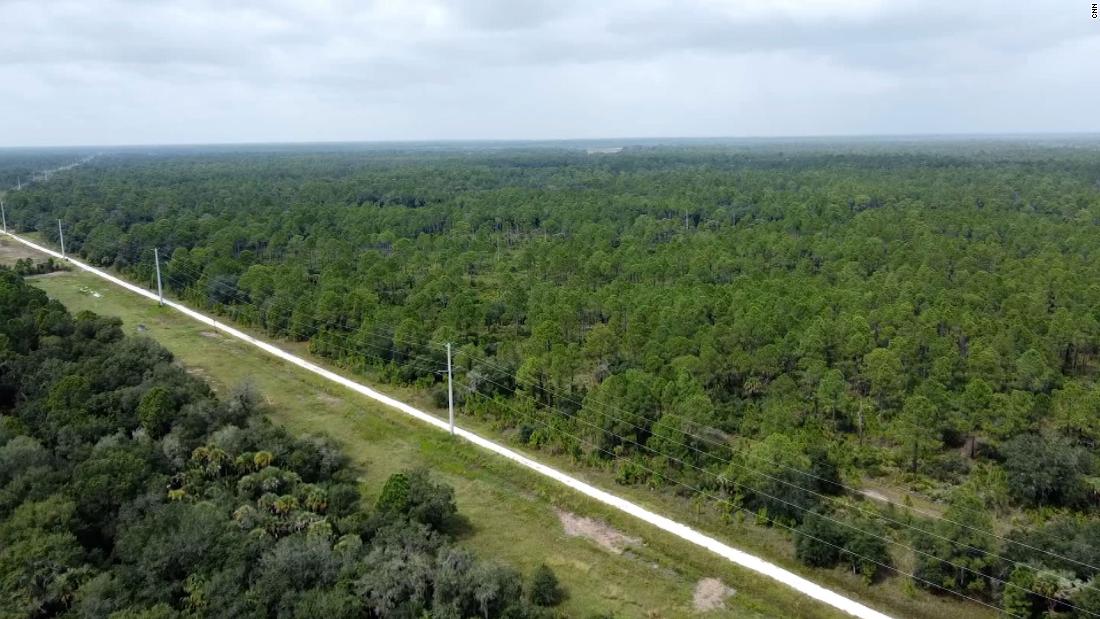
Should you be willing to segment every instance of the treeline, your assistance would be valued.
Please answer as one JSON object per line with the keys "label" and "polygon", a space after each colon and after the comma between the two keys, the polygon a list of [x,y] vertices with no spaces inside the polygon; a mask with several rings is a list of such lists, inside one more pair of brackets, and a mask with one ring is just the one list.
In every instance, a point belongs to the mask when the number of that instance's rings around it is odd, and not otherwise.
{"label": "treeline", "polygon": [[49,257],[45,260],[36,261],[30,258],[23,258],[17,259],[11,267],[14,273],[21,276],[26,276],[41,275],[63,270],[68,270],[68,267],[62,262],[56,260],[52,257]]}
{"label": "treeline", "polygon": [[71,164],[94,154],[94,150],[85,148],[0,148],[0,193],[21,185],[28,186],[47,170],[53,170]]}
{"label": "treeline", "polygon": [[1048,531],[1071,531],[1079,542],[1060,554],[1090,565],[1097,504],[1096,445],[1100,438],[1100,184],[1100,154],[1095,145],[937,144],[930,146],[631,147],[616,155],[591,156],[565,149],[429,152],[177,153],[105,157],[11,198],[10,220],[51,240],[62,217],[70,250],[152,283],[152,247],[163,252],[167,288],[187,300],[278,336],[309,341],[312,351],[387,380],[425,385],[442,397],[443,342],[456,343],[457,399],[464,413],[489,418],[524,442],[613,470],[621,482],[673,489],[729,511],[750,511],[763,524],[790,527],[831,543],[797,542],[805,562],[821,565],[845,563],[874,579],[901,565],[917,564],[916,584],[1001,603],[1009,580],[1051,571],[1061,580],[1025,587],[1060,613],[1086,586],[1095,569],[1065,570],[1065,561],[1047,554],[1016,555],[1025,546],[936,520],[913,526],[913,515],[884,519],[858,491],[864,480],[880,480],[947,504],[954,519],[1004,533],[1010,520],[1035,524],[1013,535],[1052,539]]}
{"label": "treeline", "polygon": [[296,438],[265,420],[259,395],[244,387],[219,401],[205,384],[174,364],[170,354],[151,340],[124,336],[118,320],[85,313],[74,316],[6,268],[0,267],[0,617],[170,618],[175,617],[550,617],[563,594],[552,572],[542,567],[526,584],[517,572],[482,561],[452,543],[450,533],[456,513],[452,490],[418,471],[392,475],[373,509],[362,504],[356,477],[339,450],[323,437]]}

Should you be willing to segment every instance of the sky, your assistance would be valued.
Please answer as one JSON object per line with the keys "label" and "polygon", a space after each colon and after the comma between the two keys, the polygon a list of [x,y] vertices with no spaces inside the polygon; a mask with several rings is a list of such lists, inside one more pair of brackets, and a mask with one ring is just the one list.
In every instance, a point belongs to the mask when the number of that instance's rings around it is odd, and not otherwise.
{"label": "sky", "polygon": [[874,135],[1100,132],[1100,19],[1091,18],[1091,1],[927,0],[81,0],[0,0],[0,146],[330,141]]}

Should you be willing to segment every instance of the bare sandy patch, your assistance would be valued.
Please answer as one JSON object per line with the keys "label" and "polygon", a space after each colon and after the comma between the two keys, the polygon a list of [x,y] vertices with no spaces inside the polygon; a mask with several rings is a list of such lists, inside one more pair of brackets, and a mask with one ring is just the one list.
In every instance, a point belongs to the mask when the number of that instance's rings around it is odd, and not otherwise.
{"label": "bare sandy patch", "polygon": [[735,594],[735,590],[727,586],[720,580],[716,578],[705,578],[698,581],[693,597],[693,607],[696,612],[707,612],[724,608],[724,603],[725,599]]}
{"label": "bare sandy patch", "polygon": [[605,523],[562,510],[555,510],[566,534],[575,537],[582,537],[593,541],[605,549],[616,554],[621,554],[628,546],[642,544],[642,539],[629,536],[624,534]]}
{"label": "bare sandy patch", "polygon": [[200,334],[201,336],[210,338],[221,339],[222,335],[216,332],[210,331],[201,331]]}

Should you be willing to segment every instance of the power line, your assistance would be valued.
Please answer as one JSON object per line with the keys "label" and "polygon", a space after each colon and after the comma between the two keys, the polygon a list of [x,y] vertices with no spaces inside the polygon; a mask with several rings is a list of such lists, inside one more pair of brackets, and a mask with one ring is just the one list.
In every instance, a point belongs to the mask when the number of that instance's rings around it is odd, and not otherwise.
{"label": "power line", "polygon": [[[654,448],[618,434],[610,433],[615,437],[647,450],[658,456],[662,456],[715,478],[720,483],[727,482],[804,512],[811,513],[810,509],[771,495],[751,486],[726,478],[670,454],[664,453]],[[931,532],[894,520],[875,512],[868,515],[874,518],[879,518],[920,532],[924,534],[982,554],[991,558],[1004,561],[1039,572],[1042,571],[1029,565],[1009,560],[993,552],[971,546]],[[941,562],[970,572],[980,577],[985,575],[972,569],[935,556],[892,539],[864,531],[846,522],[833,519],[823,515],[818,515],[835,523],[869,534],[881,540]],[[823,495],[745,466],[730,462],[752,474],[764,477],[772,481],[788,485],[796,489],[819,496]],[[602,432],[608,431],[578,417],[578,421]],[[1018,587],[1017,585],[990,575],[989,578],[1010,586]],[[1063,602],[1034,591],[1023,589],[1031,593],[1061,603]],[[537,406],[538,402],[532,396],[522,395],[532,400]],[[518,397],[522,394],[514,392]],[[864,515],[868,512],[860,510]]]}
{"label": "power line", "polygon": [[[818,517],[824,518],[842,526],[844,526],[882,540],[895,545],[908,549],[913,552],[923,555],[951,566],[971,572],[980,577],[987,578],[1004,584],[1007,586],[1018,588],[1031,594],[1036,595],[1066,606],[1073,608],[1073,605],[1060,600],[1056,600],[1054,599],[1039,593],[1019,586],[995,577],[984,575],[970,568],[953,563],[950,561],[944,560],[924,552],[905,545],[899,542],[870,533],[859,528],[844,522],[835,520],[824,514],[818,514]],[[747,488],[760,495],[767,496],[773,500],[786,504],[792,507],[810,513],[808,509],[771,496],[764,493],[758,489],[747,487]],[[661,454],[652,448],[650,447],[646,447],[659,455],[664,455],[675,461],[690,466],[694,466],[682,460],[673,456],[669,456],[666,454]],[[527,415],[521,411],[501,402],[496,402],[500,405],[518,412],[523,416],[526,417]],[[646,467],[635,462],[636,465],[640,466],[663,478],[670,479],[661,474],[651,470]],[[706,496],[712,496],[699,489],[695,487],[695,491]],[[556,431],[569,436],[573,436],[557,427]],[[738,482],[732,482],[739,487],[746,487]],[[537,405],[538,403],[530,396],[525,396],[533,400]],[[642,445],[632,440],[629,441],[633,443],[642,446]],[[625,439],[626,437],[616,435],[618,438]],[[518,392],[513,391],[515,395],[519,395]],[[581,421],[587,423],[585,420],[581,419]],[[1088,611],[1083,611],[1089,614]]]}
{"label": "power line", "polygon": [[[700,468],[692,464],[670,455],[662,453],[646,445],[643,445],[631,439],[626,439],[628,438],[612,433],[611,434],[617,438],[623,439],[638,446],[649,450],[656,455],[668,457],[673,460],[690,467],[694,468],[708,474],[715,475],[710,472]],[[980,573],[965,567],[957,565],[945,560],[933,556],[900,543],[886,538],[883,538],[879,536],[875,536],[889,543],[895,544],[908,549],[912,551],[949,564],[954,566],[954,567],[970,571],[976,574],[976,575],[984,577],[985,576]],[[758,475],[762,475],[780,483],[786,484],[804,491],[813,493],[819,496],[823,496],[811,490],[792,484],[783,480],[777,479],[744,466],[738,464],[731,461],[726,464],[733,464],[734,466],[738,466],[745,469],[754,474]],[[954,544],[958,545],[959,543],[944,537],[933,534],[916,527],[895,521],[885,517],[877,513],[873,516],[886,519],[902,526],[906,526],[922,532],[926,534],[934,536]],[[761,494],[770,498],[789,505],[797,509],[801,509],[804,511],[808,511],[800,506],[794,505],[782,500],[775,497],[771,497],[765,493],[758,490],[750,487],[750,489],[757,493],[757,494]],[[1004,560],[1004,558],[984,550],[970,546],[964,544],[963,546],[967,547],[967,548],[994,558],[998,558]],[[1017,586],[1012,583],[1007,582],[997,578],[989,576],[992,579],[1010,586]],[[227,288],[231,288],[229,285],[224,283],[217,280],[207,280],[213,282],[213,283],[221,285]],[[509,389],[509,388],[489,379],[485,379],[489,382],[497,386],[505,389]],[[261,308],[255,304],[247,301],[242,300],[242,303],[249,305],[259,310]],[[344,348],[337,345],[334,345],[338,348],[341,348],[349,352],[360,354],[363,352]],[[336,334],[328,334],[332,337],[339,339],[345,340],[348,339]],[[602,432],[607,432],[607,430],[603,428],[596,426],[591,426]],[[848,526],[851,528],[855,528],[848,524],[838,521],[833,521],[844,526]],[[1036,592],[1024,589],[1028,592],[1042,597],[1046,597]],[[1052,598],[1047,597],[1049,600],[1054,601],[1064,604],[1066,603]],[[393,349],[387,349],[389,352],[398,353],[400,352]],[[513,395],[519,396],[520,394],[513,389]],[[675,443],[689,448],[691,447],[682,443]],[[568,435],[568,433],[566,433],[558,427],[557,431],[561,432]],[[346,330],[346,325],[340,326],[341,330]],[[633,424],[629,424],[638,429],[642,429],[642,428]],[[736,482],[732,482],[736,485],[743,487],[740,483]],[[709,454],[708,452],[699,452],[709,455],[713,457],[713,454]],[[625,423],[630,423],[623,420],[619,419],[617,420]],[[533,398],[531,398],[537,405],[539,403]],[[237,289],[233,288],[234,294],[236,294]],[[432,374],[438,373],[435,371],[428,372]],[[585,420],[581,419],[582,422],[587,423]],[[471,389],[468,384],[466,388]],[[1014,562],[1017,565],[1023,565],[1018,563]],[[475,390],[470,392],[477,393]],[[406,365],[414,365],[410,363]],[[529,398],[532,396],[524,396]],[[482,395],[479,392],[478,395]],[[696,449],[695,451],[700,451]],[[331,342],[328,344],[332,344]],[[855,529],[859,530],[858,528]]]}
{"label": "power line", "polygon": [[[904,576],[910,577],[927,585],[975,603],[1000,611],[996,606],[927,580],[889,564],[851,551],[828,541],[800,531],[784,523],[764,515],[763,519],[774,525],[781,527],[797,535],[802,535],[846,553],[857,557]],[[472,391],[476,394],[494,403],[511,409],[519,414],[524,418],[583,443],[587,443],[595,449],[608,454],[614,460],[620,460],[622,457],[582,438],[564,431],[528,414],[521,410],[490,398],[476,391]],[[667,482],[681,486],[698,494],[712,499],[720,503],[724,503],[731,509],[743,511],[742,507],[733,504],[729,499],[713,495],[695,486],[667,476],[640,463],[631,463],[663,479]]]}
{"label": "power line", "polygon": [[[941,520],[980,534],[1061,560],[1100,572],[1100,568],[1087,563],[999,535],[991,531],[963,523],[945,516],[893,501],[883,496],[884,502],[937,520]],[[770,460],[737,447],[729,442],[719,442],[705,436],[692,433],[679,426],[676,431],[687,437],[749,457],[755,460],[776,466],[785,470],[847,491],[855,495],[864,496],[860,490],[844,484],[774,460]],[[549,386],[537,386],[542,390],[555,393],[559,398],[577,406],[581,410],[595,406],[604,410],[617,411],[628,415],[633,414],[610,404],[597,401],[590,401],[590,397],[586,397],[584,402],[580,402]],[[717,429],[684,416],[662,410],[662,415],[687,422],[692,425],[720,433]],[[699,449],[688,443],[676,443],[681,446],[713,459],[726,463],[727,461],[708,451]],[[650,431],[625,419],[609,416],[614,420],[645,432]],[[504,369],[483,358],[479,358],[466,354],[472,358],[499,370]],[[516,375],[516,383],[525,382],[530,386],[536,386],[529,380],[525,381]],[[755,445],[761,443],[744,437],[738,437],[743,441]],[[892,521],[903,526],[913,527],[908,524]],[[971,510],[963,508],[966,512],[977,513]],[[836,497],[824,497],[834,501]],[[800,488],[807,491],[815,492],[804,488]],[[1011,561],[1019,566],[1019,562]],[[922,532],[929,533],[918,528]]]}
{"label": "power line", "polygon": [[[834,523],[857,531],[931,559],[971,573],[980,578],[988,578],[1007,586],[1021,589],[1026,592],[1072,608],[1072,604],[1017,585],[1009,581],[985,574],[973,569],[936,556],[890,538],[866,531],[847,522],[835,519],[823,514],[817,515]],[[798,510],[811,513],[809,509],[771,495],[751,486],[725,478],[691,463],[621,435],[610,433],[617,438],[647,450],[655,455],[666,457],[685,466],[690,467],[702,473],[713,476],[719,483],[728,482]],[[995,553],[969,545],[906,523],[901,522],[875,512],[868,515],[882,519],[897,525],[909,528],[927,535],[998,560],[1004,561],[1039,572],[1042,571],[1029,565],[1010,560]],[[723,463],[732,465],[751,473],[825,499],[834,499],[827,496],[732,461],[719,460]],[[538,406],[539,402],[535,398],[512,389],[514,396],[528,398]],[[607,430],[578,417],[579,421],[601,432],[608,432]],[[486,377],[487,382],[504,389],[509,388]],[[643,429],[624,420],[611,417],[616,420],[631,425],[637,429]],[[570,436],[574,436],[559,428],[554,430]],[[468,392],[481,394],[475,391],[467,384]],[[672,441],[676,445],[692,448],[688,445]],[[527,416],[513,407],[503,405],[523,415]],[[857,507],[857,510],[866,515],[867,511]],[[259,309],[254,303],[244,302],[253,307]],[[1083,610],[1087,614],[1100,615]],[[714,457],[707,452],[699,452]],[[598,450],[608,453],[604,448]],[[661,475],[665,480],[670,478]],[[335,335],[339,339],[347,339]]]}
{"label": "power line", "polygon": [[[854,509],[865,515],[869,514],[896,525],[907,528],[969,550],[980,552],[990,557],[1038,572],[1042,570],[1028,564],[1013,560],[991,551],[978,548],[966,543],[957,541],[915,525],[897,520],[877,511],[871,512],[857,505],[844,503],[842,507]],[[734,466],[770,480],[813,495],[836,504],[840,502],[838,498],[756,470],[736,462],[732,459],[727,460],[708,451],[699,449],[689,443],[672,440],[675,445],[685,448],[707,457],[721,464]],[[847,488],[841,484],[823,479],[777,461],[762,458],[744,449],[738,449],[731,445],[726,445],[733,453],[745,456],[766,464],[770,464],[790,472],[801,473],[823,482],[829,482],[838,487]],[[1016,543],[1016,541],[979,528],[969,526],[949,518],[932,515],[939,519],[974,532],[980,533],[1004,542]],[[602,417],[625,424],[635,429],[648,433],[650,430],[625,419],[595,411]],[[1025,544],[1018,543],[1023,547],[1043,552],[1053,557],[1072,562],[1091,568],[1088,564]],[[597,426],[592,426],[601,432],[610,434],[620,439],[627,438]],[[703,439],[680,428],[672,428],[676,432],[702,440]],[[502,388],[506,387],[487,378],[485,380]],[[685,463],[703,472],[709,472],[694,465]],[[681,416],[676,417],[694,424],[696,423]],[[625,439],[636,445],[643,446],[636,441]]]}
{"label": "power line", "polygon": [[[980,578],[988,578],[1009,587],[1017,588],[1025,592],[1071,608],[1090,615],[1100,617],[1100,614],[1076,607],[1069,603],[1026,588],[1006,580],[990,575],[986,575],[969,567],[941,558],[898,541],[865,530],[844,521],[835,519],[827,515],[813,512],[813,510],[771,495],[751,486],[736,481],[730,480],[734,485],[783,504],[808,514],[812,513],[819,517],[845,527],[934,560],[958,569],[969,572]],[[619,437],[679,463],[713,475],[707,471],[669,454],[663,454],[651,448],[643,446],[635,441],[619,436]],[[632,460],[632,464],[639,466],[665,479],[695,490],[701,494],[713,498],[717,498],[702,490],[675,480],[640,464]],[[596,449],[607,453],[617,460],[622,458],[584,439],[568,433],[559,428],[552,428],[556,431],[591,445]],[[525,416],[527,415],[521,410],[498,401],[496,403]],[[537,404],[532,396],[522,396],[530,399]],[[789,526],[781,525],[793,531],[797,531]],[[777,523],[774,519],[766,518],[770,522]],[[720,500],[729,504],[729,500]]]}
{"label": "power line", "polygon": [[[473,443],[576,490],[585,495],[698,546],[711,551],[737,564],[787,585],[813,598],[850,613],[862,616],[882,616],[874,610],[753,555],[740,551],[683,524],[655,513],[637,504],[597,488],[559,470],[542,464],[496,442],[464,429],[458,429],[459,433]],[[236,338],[251,343],[275,357],[286,360],[322,377],[401,411],[438,428],[446,427],[438,418],[292,354],[227,325],[226,330]],[[155,295],[119,278],[79,262],[79,268],[89,271],[126,289],[155,300]],[[217,321],[182,304],[170,303],[172,307],[202,323],[217,325]],[[17,239],[35,248],[44,249],[23,239]]]}
{"label": "power line", "polygon": [[[397,362],[401,358],[417,360],[432,366],[436,365],[440,361],[391,348],[365,341],[357,343],[353,342],[353,345],[366,345],[382,351],[392,353],[393,358],[388,359],[378,356],[382,361]],[[217,280],[206,280],[210,283],[224,288],[237,298],[241,305],[247,305],[263,313],[264,308],[240,296],[243,291]],[[284,330],[291,335],[309,339],[313,334],[296,330],[289,324]],[[349,353],[356,354],[357,350],[347,348],[331,342],[325,342],[325,346],[331,346]],[[194,289],[185,282],[169,275],[169,279],[179,284],[185,284],[185,289]],[[353,341],[349,337],[330,334],[328,336],[344,341]],[[288,305],[285,309],[285,317],[293,315],[294,309]],[[414,363],[402,361],[400,362],[418,369],[424,369]],[[376,337],[381,337],[385,334],[376,331],[367,334]],[[213,303],[214,308],[218,306],[232,308],[232,305]],[[428,374],[438,374],[441,370],[430,370]],[[273,305],[274,311],[279,312],[278,305]],[[233,312],[229,312],[231,317]]]}
{"label": "power line", "polygon": [[[852,508],[863,514],[882,519],[893,524],[919,532],[930,537],[936,538],[961,548],[980,553],[986,556],[1037,572],[1042,572],[1039,568],[1010,559],[992,551],[978,548],[969,544],[952,539],[909,523],[902,522],[877,512],[871,512],[856,505],[844,504],[843,507]],[[833,503],[837,503],[837,498],[820,493],[816,491],[754,469],[731,460],[727,461],[709,452],[700,450],[689,444],[671,440],[672,443],[699,453],[723,464],[735,466],[750,473],[813,495]],[[654,449],[648,445],[644,445],[634,440],[618,435],[598,426],[591,426],[599,431],[610,434],[620,439],[648,450],[655,455],[669,457],[685,465],[715,477],[724,482],[724,478],[716,475],[712,472]],[[973,531],[985,534],[1000,540],[1010,542],[1014,541],[996,535],[955,521],[947,518],[942,519]],[[649,431],[629,421],[607,414],[601,414],[601,416],[626,424],[638,430]],[[1090,567],[1087,564],[1040,549],[1034,548],[1022,543],[1022,545],[1061,559]],[[755,459],[779,466],[787,470],[809,475],[799,469],[757,457]],[[514,396],[521,396],[514,389],[486,377],[485,381],[505,390],[512,390]],[[361,351],[346,348],[330,342],[328,344],[353,354],[362,354]],[[702,440],[702,437],[698,437],[679,428],[673,428],[679,433]],[[328,336],[348,342],[348,338],[335,334],[329,334]],[[241,303],[260,309],[256,304],[242,299]],[[208,280],[229,288],[228,284],[215,280]],[[392,353],[400,353],[393,349],[382,349]],[[691,423],[697,423],[680,416],[673,417],[687,420]],[[751,456],[755,455],[740,451],[735,452]],[[346,327],[329,323],[345,330]],[[411,365],[423,371],[423,368],[418,367],[413,364],[409,363]],[[902,546],[918,552],[922,552],[906,546]],[[439,374],[432,370],[431,374]],[[1088,588],[1094,588],[1088,585],[1084,585]],[[732,445],[725,445],[733,449]],[[816,479],[821,478],[810,475]],[[607,406],[613,410],[614,407]]]}
{"label": "power line", "polygon": [[[411,356],[396,350],[367,342],[363,342],[359,344],[397,355],[405,356],[409,359],[418,360],[429,365],[418,364],[407,361],[402,362],[427,374],[439,375],[443,370],[435,367],[435,360],[427,359],[417,356]],[[326,344],[352,354],[369,354],[362,350],[349,348],[332,343]],[[287,333],[307,338],[308,334],[297,331],[288,326]],[[392,358],[388,359],[376,353],[373,357],[385,362],[395,362]],[[184,283],[170,275],[166,275],[167,279],[179,283]],[[242,301],[243,303],[261,310],[257,305]],[[215,309],[220,305],[224,307],[229,307],[224,304],[214,304]]]}

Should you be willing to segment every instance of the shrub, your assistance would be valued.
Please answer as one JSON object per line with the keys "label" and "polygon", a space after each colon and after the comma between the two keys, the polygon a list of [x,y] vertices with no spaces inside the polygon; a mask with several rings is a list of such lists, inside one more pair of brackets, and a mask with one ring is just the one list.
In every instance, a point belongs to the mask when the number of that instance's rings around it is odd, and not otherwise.
{"label": "shrub", "polygon": [[555,606],[563,600],[563,593],[556,575],[549,567],[543,564],[538,566],[532,576],[528,593],[529,600],[537,606],[550,607]]}

